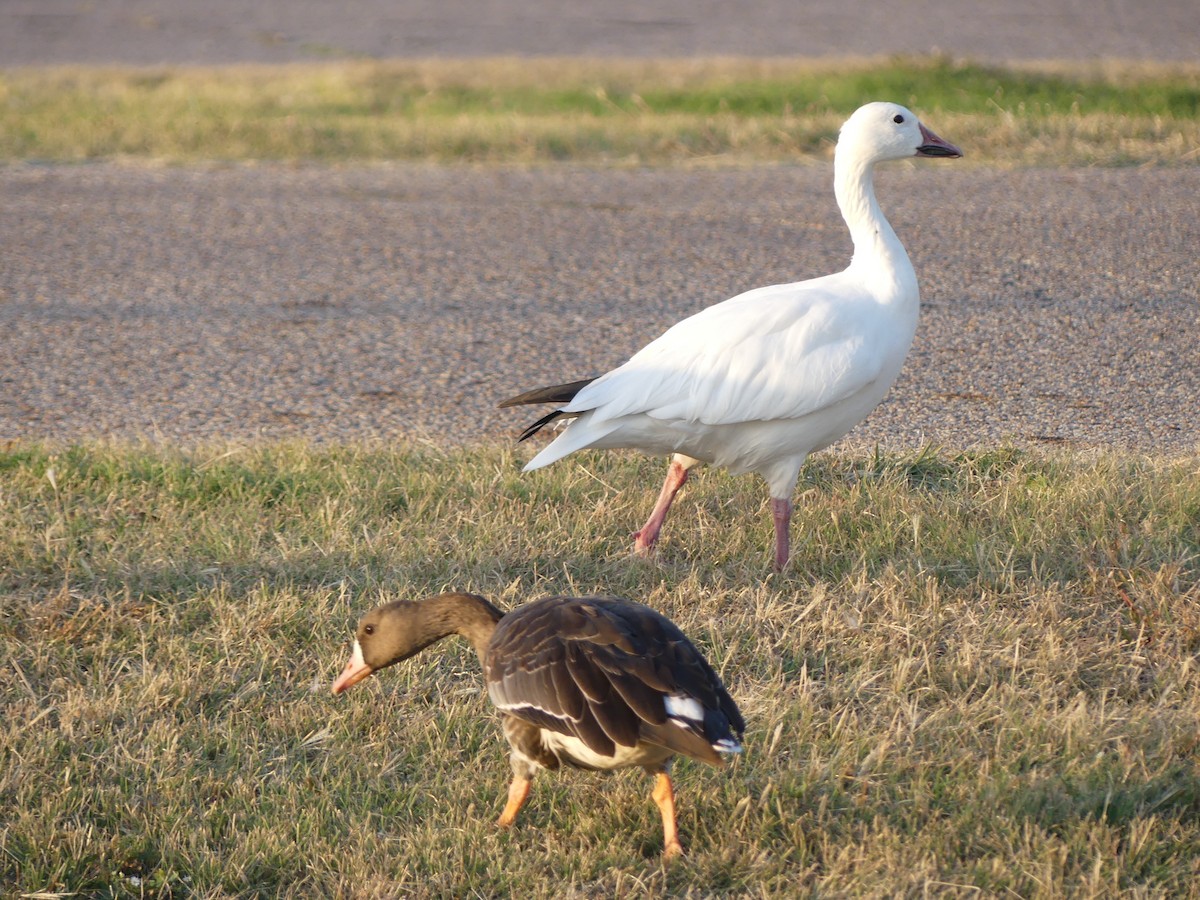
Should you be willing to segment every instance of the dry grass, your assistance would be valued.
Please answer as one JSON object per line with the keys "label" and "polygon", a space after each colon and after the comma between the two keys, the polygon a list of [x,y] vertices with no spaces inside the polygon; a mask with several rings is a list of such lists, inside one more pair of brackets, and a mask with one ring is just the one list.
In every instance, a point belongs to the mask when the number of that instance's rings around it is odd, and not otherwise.
{"label": "dry grass", "polygon": [[[808,468],[798,507],[795,568],[783,577],[767,575],[769,528],[760,484],[707,471],[687,487],[655,564],[629,558],[626,541],[657,487],[658,463],[609,453],[524,476],[510,451],[274,447],[217,450],[17,445],[0,454],[0,698],[0,885],[6,894],[67,891],[89,896],[749,896],[1200,896],[1200,779],[1195,760],[1200,721],[1200,459],[1014,452],[822,456]],[[724,772],[683,761],[676,770],[687,859],[661,866],[661,830],[642,775],[544,777],[512,833],[493,829],[508,774],[502,739],[469,649],[452,640],[336,699],[328,694],[357,614],[384,598],[421,595],[448,586],[477,590],[508,606],[547,592],[611,592],[639,598],[670,615],[706,649],[748,718],[747,752]]]}
{"label": "dry grass", "polygon": [[870,99],[892,99],[909,104],[968,149],[968,161],[993,165],[1193,164],[1200,161],[1200,67],[1116,63],[998,67],[934,58],[820,61],[719,59],[638,61],[546,59],[439,60],[157,69],[43,68],[0,70],[0,159],[84,160],[102,158],[187,162],[214,160],[319,160],[331,162],[408,159],[530,164],[565,159],[603,164],[749,163],[803,159],[828,154],[840,123],[855,107]]}

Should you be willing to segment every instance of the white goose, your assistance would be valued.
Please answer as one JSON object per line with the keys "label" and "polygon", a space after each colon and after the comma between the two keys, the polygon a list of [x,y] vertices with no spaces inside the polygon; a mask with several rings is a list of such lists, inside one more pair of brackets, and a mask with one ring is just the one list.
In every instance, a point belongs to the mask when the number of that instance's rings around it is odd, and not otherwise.
{"label": "white goose", "polygon": [[521,441],[557,419],[571,420],[563,432],[526,465],[526,471],[545,466],[583,448],[633,448],[647,453],[672,455],[667,478],[650,517],[634,539],[637,553],[651,553],[671,504],[693,466],[704,461],[735,473],[756,472],[768,485],[775,531],[774,563],[781,571],[788,561],[792,497],[801,467],[809,454],[829,446],[867,416],[894,383],[908,354],[918,320],[919,292],[916,275],[906,251],[878,205],[872,180],[875,163],[913,157],[961,157],[962,151],[925,128],[911,111],[897,104],[876,101],[859,108],[842,126],[835,154],[834,181],[836,199],[851,234],[855,253],[843,272],[801,282],[757,288],[710,307],[674,325],[621,366],[597,378],[531,391],[500,403],[501,407],[550,402],[565,404],[525,429]]}

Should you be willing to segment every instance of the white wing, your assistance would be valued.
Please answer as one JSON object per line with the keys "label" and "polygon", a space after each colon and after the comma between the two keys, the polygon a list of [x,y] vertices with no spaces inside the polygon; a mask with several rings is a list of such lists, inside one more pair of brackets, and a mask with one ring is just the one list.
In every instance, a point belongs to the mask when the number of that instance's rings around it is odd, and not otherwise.
{"label": "white wing", "polygon": [[841,273],[799,284],[777,285],[753,290],[706,309],[678,323],[622,365],[589,384],[563,410],[567,412],[593,411],[590,427],[631,414],[710,425],[798,418],[854,395],[881,375],[887,354],[886,316],[863,290],[847,291],[851,281]]}

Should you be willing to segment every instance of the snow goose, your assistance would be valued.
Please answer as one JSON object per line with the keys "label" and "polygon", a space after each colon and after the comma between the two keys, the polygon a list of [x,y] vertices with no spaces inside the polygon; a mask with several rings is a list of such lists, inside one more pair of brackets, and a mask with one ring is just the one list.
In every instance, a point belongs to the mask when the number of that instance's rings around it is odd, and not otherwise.
{"label": "snow goose", "polygon": [[463,593],[449,593],[419,601],[397,601],[372,609],[360,620],[350,660],[331,688],[336,695],[380,669],[408,658],[445,636],[460,634],[472,644],[482,663],[489,697],[502,714],[513,776],[498,824],[508,828],[527,798],[535,771],[565,766],[602,770],[638,766],[656,777],[652,796],[662,815],[666,858],[683,853],[676,826],[673,786],[668,773],[672,756],[679,754],[720,766],[723,754],[738,753],[745,722],[717,674],[676,625],[645,605],[617,598],[546,597],[505,614],[482,597]]}
{"label": "snow goose", "polygon": [[582,448],[632,448],[651,454],[672,454],[666,480],[648,521],[635,536],[635,552],[651,553],[673,500],[693,466],[704,461],[735,473],[756,472],[767,482],[775,533],[774,566],[781,571],[788,561],[792,497],[801,467],[809,454],[829,446],[867,416],[893,384],[908,353],[918,320],[919,292],[916,275],[905,250],[877,203],[873,182],[875,163],[912,157],[961,157],[961,150],[930,132],[908,108],[876,101],[859,108],[842,126],[835,153],[834,193],[853,242],[853,257],[845,271],[805,281],[757,288],[710,307],[674,325],[622,365],[597,378],[533,390],[502,402],[501,407],[538,403],[564,404],[525,429],[521,441],[557,420],[570,420],[566,428],[525,466],[526,471],[542,467]]}

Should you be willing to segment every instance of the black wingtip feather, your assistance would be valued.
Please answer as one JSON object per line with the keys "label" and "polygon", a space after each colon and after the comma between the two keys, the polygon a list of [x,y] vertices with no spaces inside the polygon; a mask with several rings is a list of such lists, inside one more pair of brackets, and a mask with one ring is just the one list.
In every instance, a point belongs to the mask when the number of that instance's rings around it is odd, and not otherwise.
{"label": "black wingtip feather", "polygon": [[580,390],[596,379],[594,377],[573,382],[534,389],[503,401],[498,404],[498,408],[504,408],[543,403],[566,403],[573,399]]}
{"label": "black wingtip feather", "polygon": [[556,410],[538,419],[525,429],[518,438],[518,442],[522,442],[531,437],[547,425],[566,415],[560,410]]}

